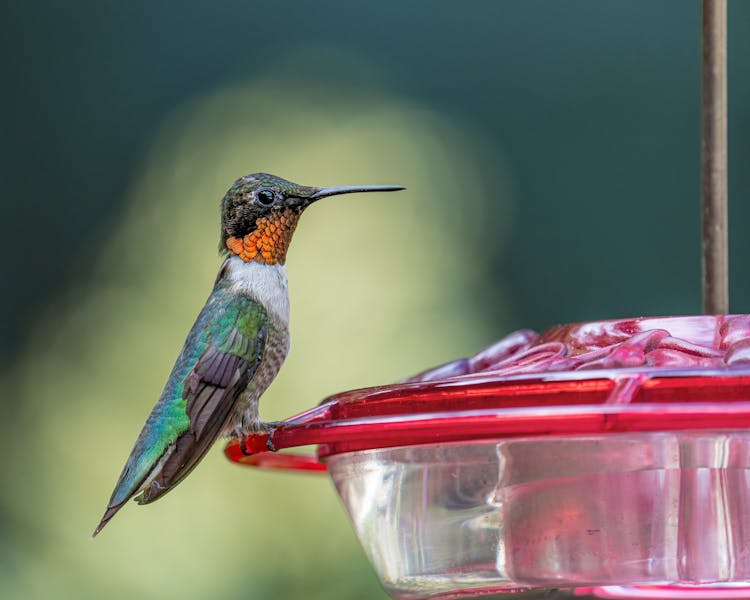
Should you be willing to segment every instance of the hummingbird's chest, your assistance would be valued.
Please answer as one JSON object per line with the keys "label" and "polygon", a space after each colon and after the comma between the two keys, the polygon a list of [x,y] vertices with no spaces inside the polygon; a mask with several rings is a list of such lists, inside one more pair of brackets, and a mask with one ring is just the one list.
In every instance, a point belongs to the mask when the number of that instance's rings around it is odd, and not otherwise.
{"label": "hummingbird's chest", "polygon": [[240,431],[244,434],[259,426],[258,401],[260,397],[277,375],[288,353],[290,345],[289,324],[289,295],[285,267],[279,264],[267,264],[256,261],[246,262],[234,255],[226,260],[224,276],[232,293],[247,297],[260,305],[265,309],[268,318],[264,326],[265,343],[261,361],[249,382],[246,391],[239,399],[227,428],[227,433]]}
{"label": "hummingbird's chest", "polygon": [[262,358],[245,391],[238,399],[230,418],[225,427],[223,434],[241,438],[251,433],[263,430],[263,423],[259,414],[259,399],[277,375],[287,356],[290,345],[290,339],[288,328],[268,328],[266,342]]}
{"label": "hummingbird's chest", "polygon": [[266,343],[263,355],[260,363],[249,383],[247,390],[247,402],[257,400],[275,378],[284,362],[288,354],[290,346],[290,336],[287,328],[270,328],[267,333]]}

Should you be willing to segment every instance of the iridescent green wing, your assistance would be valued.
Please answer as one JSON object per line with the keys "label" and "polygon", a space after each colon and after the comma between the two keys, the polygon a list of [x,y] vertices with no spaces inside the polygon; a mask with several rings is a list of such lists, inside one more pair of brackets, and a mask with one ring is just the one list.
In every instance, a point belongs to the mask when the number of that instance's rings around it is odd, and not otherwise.
{"label": "iridescent green wing", "polygon": [[142,504],[153,501],[180,482],[201,459],[221,432],[234,408],[240,395],[246,388],[261,361],[266,342],[266,312],[258,305],[245,297],[235,299],[225,313],[213,321],[211,340],[184,381],[181,397],[188,420],[187,428],[174,442],[159,471],[137,499]]}
{"label": "iridescent green wing", "polygon": [[113,493],[97,533],[126,501],[139,491],[138,503],[150,503],[168,491],[190,472],[205,454],[219,434],[262,359],[268,324],[267,315],[262,306],[246,297],[237,295],[217,286],[196,321],[175,364],[161,397],[149,416],[137,440]]}

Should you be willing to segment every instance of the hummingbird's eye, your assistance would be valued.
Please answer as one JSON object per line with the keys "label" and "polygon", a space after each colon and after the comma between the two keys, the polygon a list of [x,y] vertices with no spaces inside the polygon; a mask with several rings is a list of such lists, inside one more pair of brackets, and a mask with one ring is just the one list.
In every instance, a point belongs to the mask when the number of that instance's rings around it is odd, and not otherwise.
{"label": "hummingbird's eye", "polygon": [[266,207],[270,206],[274,203],[275,199],[275,193],[271,190],[265,189],[261,189],[257,191],[256,196],[257,202],[261,205]]}

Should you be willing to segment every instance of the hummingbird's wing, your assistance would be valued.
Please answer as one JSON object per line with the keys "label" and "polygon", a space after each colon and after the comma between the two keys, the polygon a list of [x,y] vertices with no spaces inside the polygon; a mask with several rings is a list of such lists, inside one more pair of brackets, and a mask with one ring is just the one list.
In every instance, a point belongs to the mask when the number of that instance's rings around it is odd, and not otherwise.
{"label": "hummingbird's wing", "polygon": [[184,478],[201,459],[221,432],[240,396],[247,387],[260,362],[264,352],[268,319],[262,306],[246,297],[215,289],[195,323],[178,358],[160,399],[149,416],[138,438],[115,488],[104,515],[94,534],[98,533],[114,515],[131,497],[140,492],[136,499],[141,504],[149,503],[166,493]]}

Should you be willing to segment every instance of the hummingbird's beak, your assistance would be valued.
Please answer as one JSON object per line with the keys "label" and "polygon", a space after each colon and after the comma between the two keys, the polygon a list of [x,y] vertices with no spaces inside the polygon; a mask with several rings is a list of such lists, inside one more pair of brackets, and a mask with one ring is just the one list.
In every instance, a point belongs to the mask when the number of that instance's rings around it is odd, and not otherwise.
{"label": "hummingbird's beak", "polygon": [[375,185],[371,186],[342,186],[321,188],[307,198],[311,201],[315,201],[321,198],[341,194],[365,192],[378,192],[397,191],[407,189],[403,186],[383,185]]}

